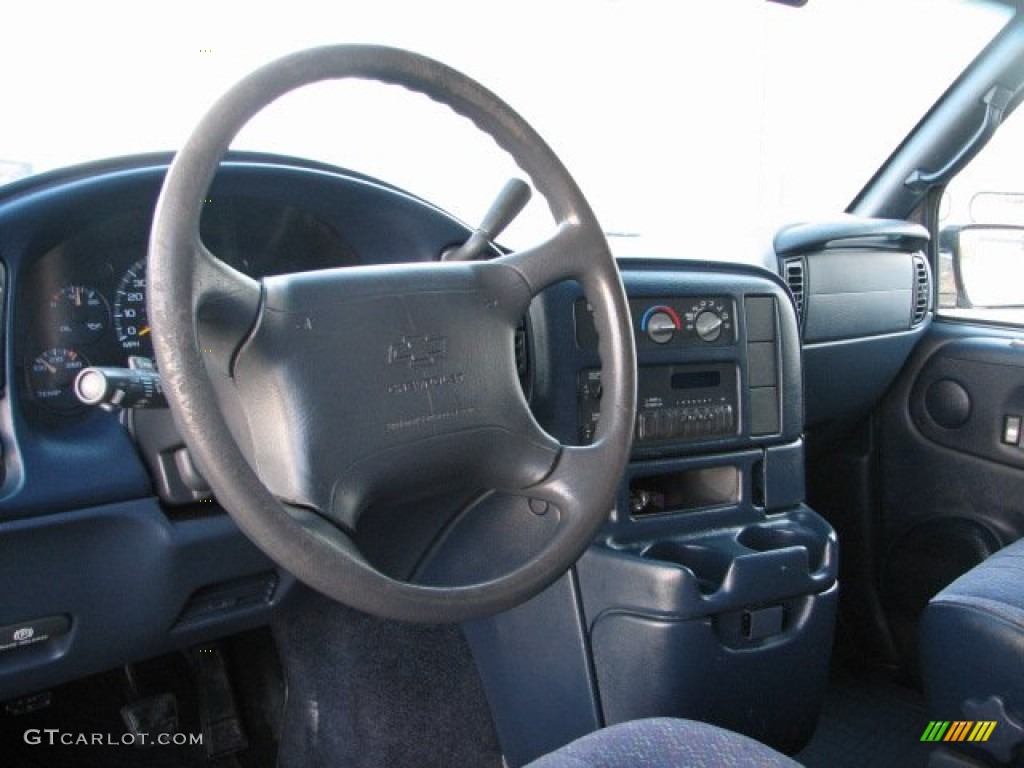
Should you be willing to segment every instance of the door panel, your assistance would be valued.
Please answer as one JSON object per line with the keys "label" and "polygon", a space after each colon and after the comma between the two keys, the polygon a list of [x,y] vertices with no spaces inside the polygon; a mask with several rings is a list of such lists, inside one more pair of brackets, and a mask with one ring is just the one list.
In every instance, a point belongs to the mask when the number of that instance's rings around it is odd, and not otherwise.
{"label": "door panel", "polygon": [[916,621],[927,600],[942,587],[999,548],[1024,534],[1024,448],[1003,442],[1007,417],[1024,417],[1024,349],[1015,333],[941,321],[932,324],[928,335],[881,405],[877,422],[880,490],[880,539],[882,554],[878,575],[879,593],[893,636],[904,660],[912,659]]}

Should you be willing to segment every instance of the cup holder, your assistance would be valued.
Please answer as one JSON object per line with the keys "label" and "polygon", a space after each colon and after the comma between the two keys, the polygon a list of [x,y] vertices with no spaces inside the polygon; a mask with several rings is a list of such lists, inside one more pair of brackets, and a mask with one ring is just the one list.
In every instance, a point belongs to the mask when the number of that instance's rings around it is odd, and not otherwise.
{"label": "cup holder", "polygon": [[760,552],[775,550],[796,546],[803,547],[808,553],[809,572],[814,573],[822,566],[826,543],[817,532],[798,524],[789,524],[784,526],[759,524],[749,526],[741,530],[737,538],[738,542],[749,549]]}
{"label": "cup holder", "polygon": [[680,565],[690,570],[696,578],[701,593],[709,594],[718,590],[733,560],[733,555],[721,549],[700,545],[668,540],[653,543],[643,553],[644,558]]}

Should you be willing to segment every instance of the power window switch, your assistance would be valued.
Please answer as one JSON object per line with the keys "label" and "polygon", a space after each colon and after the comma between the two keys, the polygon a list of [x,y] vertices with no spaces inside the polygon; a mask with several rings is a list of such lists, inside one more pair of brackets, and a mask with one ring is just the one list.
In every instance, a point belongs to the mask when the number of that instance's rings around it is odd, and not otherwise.
{"label": "power window switch", "polygon": [[1020,445],[1021,437],[1021,433],[1022,417],[1017,415],[1008,415],[1004,417],[1002,437],[1002,443],[1009,445],[1016,446]]}

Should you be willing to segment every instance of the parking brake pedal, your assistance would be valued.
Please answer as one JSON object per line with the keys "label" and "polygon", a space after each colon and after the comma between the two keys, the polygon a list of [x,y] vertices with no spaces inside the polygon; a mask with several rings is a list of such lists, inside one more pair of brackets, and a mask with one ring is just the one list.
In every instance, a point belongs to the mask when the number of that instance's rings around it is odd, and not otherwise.
{"label": "parking brake pedal", "polygon": [[219,646],[214,644],[190,648],[186,654],[194,672],[199,693],[199,706],[204,748],[208,759],[213,760],[229,756],[248,748],[248,743],[231,686],[225,661]]}

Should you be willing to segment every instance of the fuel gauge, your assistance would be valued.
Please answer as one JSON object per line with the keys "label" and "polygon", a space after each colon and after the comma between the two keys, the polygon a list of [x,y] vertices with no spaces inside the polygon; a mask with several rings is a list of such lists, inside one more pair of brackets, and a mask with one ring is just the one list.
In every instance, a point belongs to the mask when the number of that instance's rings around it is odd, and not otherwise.
{"label": "fuel gauge", "polygon": [[84,285],[70,284],[64,286],[51,297],[50,306],[56,327],[57,337],[60,341],[69,344],[88,344],[97,340],[108,328],[110,320],[110,310],[106,299],[97,290]]}

